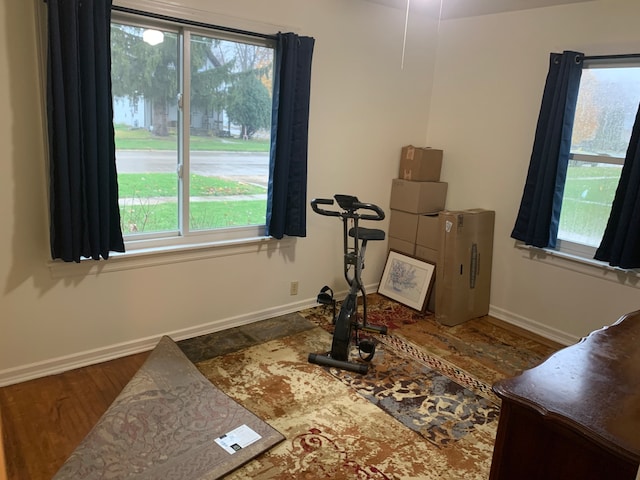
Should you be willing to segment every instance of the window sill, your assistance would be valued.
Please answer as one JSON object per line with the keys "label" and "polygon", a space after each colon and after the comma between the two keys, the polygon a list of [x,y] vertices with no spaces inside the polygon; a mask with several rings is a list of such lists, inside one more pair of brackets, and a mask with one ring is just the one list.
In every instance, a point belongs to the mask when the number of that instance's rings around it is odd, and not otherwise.
{"label": "window sill", "polygon": [[640,288],[640,271],[636,270],[627,270],[611,266],[603,262],[555,250],[530,246],[517,241],[515,245],[518,249],[523,250],[526,258],[595,277],[636,288]]}
{"label": "window sill", "polygon": [[48,265],[52,278],[56,279],[77,276],[98,275],[104,273],[162,265],[252,253],[263,251],[273,252],[294,247],[296,239],[289,237],[279,240],[269,237],[253,237],[240,240],[232,240],[183,245],[142,248],[124,253],[113,252],[108,260],[96,261],[92,259],[83,259],[80,263],[64,262],[59,260],[51,261]]}

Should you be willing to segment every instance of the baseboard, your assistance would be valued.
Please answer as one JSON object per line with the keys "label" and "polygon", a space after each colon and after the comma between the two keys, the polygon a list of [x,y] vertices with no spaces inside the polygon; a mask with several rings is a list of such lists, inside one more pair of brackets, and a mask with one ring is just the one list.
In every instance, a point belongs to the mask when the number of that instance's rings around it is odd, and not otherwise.
{"label": "baseboard", "polygon": [[489,310],[489,315],[495,318],[528,331],[559,344],[567,346],[577,343],[580,339],[570,334],[547,326],[504,309],[499,308],[492,305]]}
{"label": "baseboard", "polygon": [[11,385],[34,379],[56,374],[83,367],[150,350],[155,347],[163,335],[167,335],[177,341],[240,326],[306,309],[317,305],[316,298],[303,300],[293,303],[252,313],[215,321],[184,329],[168,332],[163,332],[156,335],[131,341],[60,357],[0,371],[0,387]]}

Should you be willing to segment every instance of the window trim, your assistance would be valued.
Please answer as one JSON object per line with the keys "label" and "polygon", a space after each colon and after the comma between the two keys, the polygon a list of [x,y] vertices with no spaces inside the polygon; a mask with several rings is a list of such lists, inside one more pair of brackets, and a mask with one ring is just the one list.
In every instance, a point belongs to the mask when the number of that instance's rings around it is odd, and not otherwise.
{"label": "window trim", "polygon": [[208,9],[204,10],[182,5],[171,4],[158,0],[113,0],[112,13],[125,11],[146,13],[152,16],[159,16],[177,19],[195,24],[215,26],[222,25],[231,29],[264,36],[272,36],[273,32],[298,32],[302,29],[296,26],[281,24],[272,24],[261,21],[257,21]]}
{"label": "window trim", "polygon": [[52,279],[58,279],[76,276],[100,275],[105,273],[179,263],[238,255],[265,252],[273,253],[293,248],[297,242],[297,237],[285,237],[279,240],[272,237],[260,236],[233,240],[210,242],[194,243],[170,247],[164,246],[142,248],[123,253],[111,252],[108,261],[97,261],[90,259],[82,259],[80,263],[66,262],[59,260],[49,260],[48,265]]}
{"label": "window trim", "polygon": [[562,268],[601,279],[628,286],[634,288],[640,289],[640,269],[624,269],[612,266],[604,262],[578,255],[556,249],[534,247],[519,240],[515,240],[515,247],[523,252],[523,258]]}
{"label": "window trim", "polygon": [[604,163],[613,165],[617,165],[624,166],[625,157],[621,157],[608,156],[596,155],[582,154],[574,153],[570,153],[569,160],[581,161],[585,162],[594,163]]}
{"label": "window trim", "polygon": [[197,19],[188,19],[181,15],[176,16],[156,12],[155,9],[147,11],[115,4],[112,7],[112,18],[116,13],[129,16],[136,18],[148,18],[159,23],[165,23],[174,24],[182,27],[186,26],[192,29],[199,29],[206,32],[215,31],[221,34],[230,34],[237,38],[238,36],[246,38],[259,39],[261,38],[267,40],[276,41],[277,39],[275,35],[255,32],[243,29],[203,22]]}
{"label": "window trim", "polygon": [[597,249],[595,247],[588,245],[558,238],[556,245],[555,251],[557,251],[588,260],[593,260]]}

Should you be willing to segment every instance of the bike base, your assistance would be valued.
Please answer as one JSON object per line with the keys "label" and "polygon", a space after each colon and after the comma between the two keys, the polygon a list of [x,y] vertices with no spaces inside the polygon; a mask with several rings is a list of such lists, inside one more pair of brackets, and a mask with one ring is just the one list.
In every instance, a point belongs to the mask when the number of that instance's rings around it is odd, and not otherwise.
{"label": "bike base", "polygon": [[356,325],[355,326],[356,330],[362,330],[368,332],[381,334],[386,335],[387,333],[387,326],[382,326],[367,324],[358,324]]}
{"label": "bike base", "polygon": [[327,366],[355,372],[361,374],[367,374],[369,365],[346,361],[337,360],[327,355],[312,353],[310,353],[308,357],[309,364],[310,363]]}

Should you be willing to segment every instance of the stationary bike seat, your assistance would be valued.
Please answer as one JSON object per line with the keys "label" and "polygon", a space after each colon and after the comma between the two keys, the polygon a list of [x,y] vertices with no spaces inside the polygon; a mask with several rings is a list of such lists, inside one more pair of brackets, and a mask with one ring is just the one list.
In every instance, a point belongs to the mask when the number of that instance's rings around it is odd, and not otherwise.
{"label": "stationary bike seat", "polygon": [[[385,240],[385,233],[383,230],[360,227],[359,226],[357,238],[363,240],[371,241],[378,240]],[[349,231],[349,236],[356,239],[356,229],[352,227]]]}

